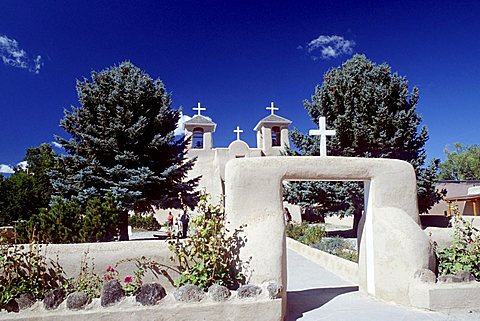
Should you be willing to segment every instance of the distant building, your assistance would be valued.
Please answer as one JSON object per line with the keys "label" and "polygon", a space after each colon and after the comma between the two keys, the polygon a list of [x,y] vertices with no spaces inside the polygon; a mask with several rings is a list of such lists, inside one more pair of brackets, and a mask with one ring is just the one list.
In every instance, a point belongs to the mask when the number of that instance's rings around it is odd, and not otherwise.
{"label": "distant building", "polygon": [[442,200],[431,208],[427,214],[448,215],[448,203],[457,204],[460,215],[474,215],[476,211],[478,216],[480,213],[480,180],[472,180],[454,181],[449,180],[445,181],[437,181],[436,186],[437,190],[447,189],[446,201]]}

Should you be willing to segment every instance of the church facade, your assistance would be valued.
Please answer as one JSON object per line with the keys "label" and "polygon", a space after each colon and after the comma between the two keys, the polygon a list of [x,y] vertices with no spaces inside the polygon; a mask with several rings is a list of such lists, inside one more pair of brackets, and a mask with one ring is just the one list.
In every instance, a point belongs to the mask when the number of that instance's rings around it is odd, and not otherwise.
{"label": "church facade", "polygon": [[289,126],[293,122],[274,113],[278,109],[273,102],[265,109],[270,110],[270,114],[259,121],[253,129],[256,133],[257,141],[257,147],[251,147],[244,141],[240,139],[240,133],[244,132],[238,128],[234,131],[237,135],[237,139],[231,142],[227,148],[215,148],[213,145],[213,135],[218,125],[212,120],[201,113],[207,109],[201,107],[200,102],[194,110],[198,113],[182,125],[185,131],[185,139],[190,139],[188,147],[187,157],[190,158],[196,157],[197,159],[193,169],[187,174],[189,178],[201,176],[199,184],[199,190],[205,189],[207,193],[211,194],[214,201],[219,201],[225,191],[224,185],[225,175],[225,166],[228,161],[235,158],[274,156],[279,156],[285,151],[285,147],[290,147],[289,136]]}

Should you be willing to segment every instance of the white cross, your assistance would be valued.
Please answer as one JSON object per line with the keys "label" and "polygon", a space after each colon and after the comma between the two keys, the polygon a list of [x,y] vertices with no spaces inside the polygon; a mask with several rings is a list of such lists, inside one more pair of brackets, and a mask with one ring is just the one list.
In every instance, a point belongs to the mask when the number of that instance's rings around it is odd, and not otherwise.
{"label": "white cross", "polygon": [[238,125],[235,131],[234,129],[234,131],[237,135],[237,140],[240,140],[240,133],[243,133],[243,130],[240,129]]}
{"label": "white cross", "polygon": [[198,111],[198,114],[196,115],[201,115],[201,111],[205,111],[207,109],[203,107],[201,107],[201,103],[199,102],[198,101],[198,106],[197,108],[193,108],[193,110]]}
{"label": "white cross", "polygon": [[271,102],[271,103],[270,107],[266,107],[267,110],[271,110],[271,115],[274,115],[274,111],[277,110],[278,110],[280,109],[274,106],[274,102]]}
{"label": "white cross", "polygon": [[319,129],[317,130],[309,130],[309,135],[313,135],[320,136],[320,156],[327,156],[326,147],[326,136],[332,136],[336,134],[336,130],[327,130],[326,128],[326,124],[325,117],[320,117],[319,120]]}

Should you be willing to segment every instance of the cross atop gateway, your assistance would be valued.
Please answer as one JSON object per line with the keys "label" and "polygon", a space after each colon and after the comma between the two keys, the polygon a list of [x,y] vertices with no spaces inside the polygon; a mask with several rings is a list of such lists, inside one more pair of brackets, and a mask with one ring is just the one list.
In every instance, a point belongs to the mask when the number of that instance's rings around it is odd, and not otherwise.
{"label": "cross atop gateway", "polygon": [[277,110],[279,110],[279,108],[274,106],[274,102],[272,100],[270,107],[266,107],[267,110],[271,110],[271,115],[274,115],[274,111]]}
{"label": "cross atop gateway", "polygon": [[325,117],[319,117],[319,129],[317,130],[312,130],[314,129],[309,130],[309,135],[314,136],[320,136],[320,156],[325,157],[323,156],[327,156],[326,145],[326,136],[333,136],[336,134],[336,130],[327,130],[326,127],[326,122]]}
{"label": "cross atop gateway", "polygon": [[243,130],[240,129],[238,125],[237,127],[234,131],[237,135],[237,140],[240,140],[240,133],[243,133]]}
{"label": "cross atop gateway", "polygon": [[201,107],[201,103],[199,101],[197,107],[198,108],[193,108],[194,111],[198,111],[197,115],[201,115],[201,111],[205,111],[207,109],[203,107]]}

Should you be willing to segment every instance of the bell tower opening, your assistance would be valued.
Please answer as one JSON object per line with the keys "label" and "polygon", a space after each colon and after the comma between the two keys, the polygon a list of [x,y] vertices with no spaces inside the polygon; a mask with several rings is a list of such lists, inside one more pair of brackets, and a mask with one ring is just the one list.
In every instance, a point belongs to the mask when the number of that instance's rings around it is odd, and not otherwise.
{"label": "bell tower opening", "polygon": [[203,128],[197,127],[193,129],[192,146],[193,149],[203,149],[204,147],[204,132]]}
{"label": "bell tower opening", "polygon": [[275,126],[271,128],[272,142],[272,146],[281,146],[281,133],[280,128],[279,126]]}

